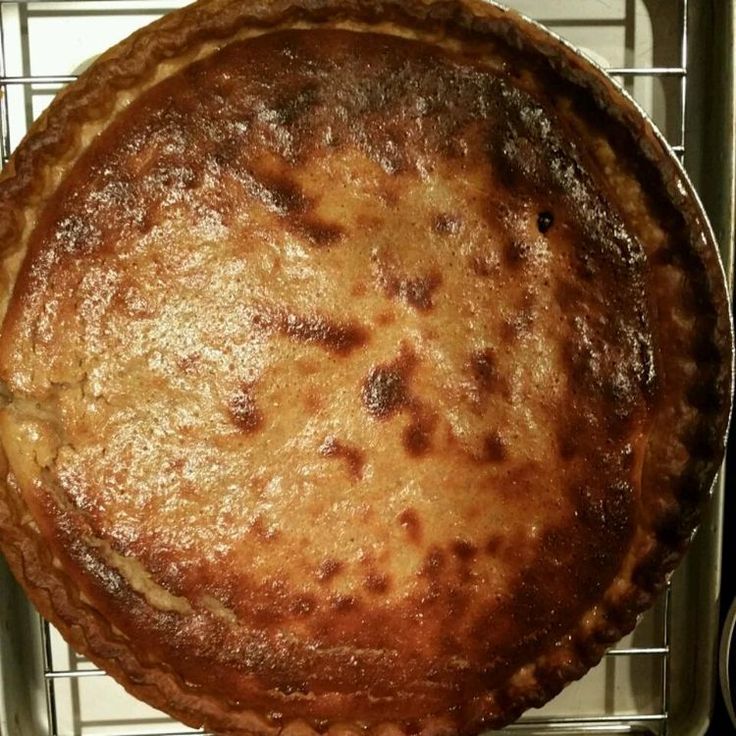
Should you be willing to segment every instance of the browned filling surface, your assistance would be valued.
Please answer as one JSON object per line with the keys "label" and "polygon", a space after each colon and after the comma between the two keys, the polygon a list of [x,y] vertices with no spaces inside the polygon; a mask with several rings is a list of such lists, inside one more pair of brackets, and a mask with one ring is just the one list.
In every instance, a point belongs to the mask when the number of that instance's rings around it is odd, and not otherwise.
{"label": "browned filling surface", "polygon": [[[412,691],[396,712],[415,717],[495,687],[574,627],[618,572],[637,522],[643,449],[656,388],[655,351],[644,284],[645,258],[556,109],[516,78],[507,63],[496,69],[454,52],[407,39],[343,30],[293,30],[240,41],[168,78],[131,103],[86,151],[39,221],[4,327],[0,369],[15,399],[3,415],[23,442],[7,452],[29,502],[54,518],[59,554],[89,567],[90,549],[108,566],[95,583],[111,597],[131,586],[138,604],[108,612],[114,623],[193,682],[271,705],[283,695],[365,692],[376,700],[355,707],[371,714],[382,698]],[[147,618],[136,607],[145,599],[160,612]],[[253,682],[277,694],[254,696]],[[91,566],[80,583],[83,591],[95,574]]]}

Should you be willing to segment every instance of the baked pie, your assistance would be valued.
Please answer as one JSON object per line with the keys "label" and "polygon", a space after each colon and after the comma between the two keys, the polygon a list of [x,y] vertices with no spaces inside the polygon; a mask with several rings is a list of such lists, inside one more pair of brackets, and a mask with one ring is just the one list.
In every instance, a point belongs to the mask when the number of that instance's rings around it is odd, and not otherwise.
{"label": "baked pie", "polygon": [[5,394],[0,419],[4,482],[0,502],[1,549],[31,599],[71,642],[135,695],[186,723],[226,734],[377,733],[471,734],[508,723],[588,670],[651,603],[687,546],[719,465],[730,407],[732,338],[724,276],[710,229],[689,184],[658,134],[607,77],[539,27],[491,4],[474,0],[204,0],[158,21],[110,50],[57,98],[16,151],[0,181],[0,231],[5,270],[0,369]]}

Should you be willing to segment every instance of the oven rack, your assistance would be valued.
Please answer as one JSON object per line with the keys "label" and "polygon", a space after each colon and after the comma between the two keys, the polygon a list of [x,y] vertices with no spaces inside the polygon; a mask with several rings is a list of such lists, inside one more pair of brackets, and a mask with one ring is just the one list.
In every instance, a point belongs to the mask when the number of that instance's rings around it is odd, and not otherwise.
{"label": "oven rack", "polygon": [[[527,714],[517,723],[507,727],[505,731],[528,735],[548,732],[603,733],[636,733],[668,736],[669,730],[668,725],[670,692],[669,667],[671,632],[670,620],[672,583],[668,581],[664,592],[660,615],[662,624],[661,643],[644,646],[632,646],[612,648],[605,653],[604,658],[621,657],[651,657],[659,660],[661,669],[660,710],[654,713],[625,715],[567,716],[531,716]],[[53,629],[47,621],[39,617],[43,647],[43,674],[45,682],[48,730],[48,736],[62,736],[59,730],[55,704],[56,700],[55,683],[59,680],[76,680],[93,677],[109,677],[102,669],[88,666],[71,669],[59,669],[55,668],[52,643]],[[106,736],[188,736],[195,733],[201,736],[216,736],[216,734],[199,730],[181,730],[180,726],[172,725],[173,730],[149,732],[124,730],[112,732]]]}
{"label": "oven rack", "polygon": [[[688,61],[688,0],[671,0],[679,6],[678,13],[681,35],[679,41],[679,57],[677,65],[645,66],[628,65],[606,68],[607,72],[626,88],[634,78],[673,78],[679,80],[679,139],[669,141],[674,152],[683,160],[685,152]],[[33,120],[28,97],[39,88],[58,88],[77,79],[77,74],[6,74],[7,62],[5,51],[5,34],[0,14],[0,91],[5,92],[12,87],[22,85],[26,94],[26,128]],[[95,9],[96,13],[119,13],[142,12],[153,17],[164,14],[167,10],[185,3],[174,0],[174,6],[165,6],[158,0],[135,0],[132,6],[130,0],[104,0],[104,9]],[[9,112],[8,96],[6,92],[0,99],[0,119],[2,123],[2,137],[0,141],[0,154],[3,164],[7,161],[13,146],[10,139],[11,126]],[[0,0],[0,6],[17,6],[27,22],[27,18],[35,12],[35,8],[43,5],[43,0]],[[71,12],[79,12],[78,7],[87,4],[99,8],[102,4],[93,0],[55,0],[54,6],[69,6]],[[546,20],[547,25],[553,25],[554,21]],[[30,54],[26,52],[25,59],[30,58]],[[63,16],[64,10],[56,12]]]}
{"label": "oven rack", "polygon": [[[108,14],[143,13],[151,19],[184,2],[178,0],[169,6],[159,0],[53,0],[0,0],[0,156],[5,164],[18,137],[18,118],[22,117],[25,128],[33,121],[33,95],[54,92],[77,77],[64,70],[35,75],[30,68],[30,48],[22,48],[23,62],[20,72],[7,54],[5,16],[6,9],[12,9],[26,26],[20,40],[27,46],[29,42],[27,23],[35,14],[44,14],[44,5],[53,5],[55,13],[63,20],[66,7],[69,15],[82,12],[85,6],[98,8],[94,12]],[[673,641],[672,610],[672,585],[668,583],[660,604],[651,615],[658,619],[652,628],[660,633],[644,644],[614,648],[605,655],[605,659],[651,659],[659,670],[659,705],[653,712],[624,714],[603,712],[592,715],[527,715],[506,730],[519,734],[628,733],[671,735],[670,712],[672,683],[671,652]],[[672,80],[676,88],[675,96],[667,101],[668,113],[678,121],[667,133],[671,147],[682,162],[685,158],[688,134],[689,24],[689,0],[671,0],[679,31],[675,64],[639,66],[635,64],[608,67],[607,71],[628,91],[633,92],[636,80]],[[74,689],[86,678],[107,677],[103,671],[94,668],[71,652],[65,664],[59,665],[55,653],[59,636],[48,623],[39,618],[42,660],[41,667],[45,700],[46,720],[42,736],[73,736],[60,728],[58,715],[59,683],[68,682]],[[193,733],[215,736],[202,731],[194,731],[172,722],[169,730],[142,730],[120,725],[120,730],[104,730],[105,736],[182,736]],[[11,96],[10,90],[21,89],[23,97]],[[620,6],[632,6],[632,0],[620,0]],[[555,22],[546,18],[544,22],[554,28]],[[546,0],[535,0],[540,9]],[[11,733],[0,736],[16,736]]]}

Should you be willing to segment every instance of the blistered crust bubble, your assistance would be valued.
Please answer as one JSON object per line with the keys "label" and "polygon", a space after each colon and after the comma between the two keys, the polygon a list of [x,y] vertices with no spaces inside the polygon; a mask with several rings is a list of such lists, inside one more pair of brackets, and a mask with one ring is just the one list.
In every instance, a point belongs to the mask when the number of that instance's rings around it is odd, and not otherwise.
{"label": "blistered crust bubble", "polygon": [[[313,726],[348,709],[355,721],[375,726],[393,719],[416,731],[427,714],[453,713],[445,729],[475,728],[503,710],[510,678],[560,641],[600,599],[626,561],[644,505],[641,492],[648,429],[660,397],[657,335],[652,330],[646,254],[587,155],[578,150],[559,106],[545,101],[537,87],[459,50],[376,33],[313,29],[278,31],[231,43],[175,73],[133,100],[88,147],[49,202],[35,228],[6,318],[0,349],[0,374],[13,396],[0,427],[12,474],[40,524],[54,527],[53,551],[124,638],[145,642],[140,661],[163,661],[206,697],[232,692],[231,700],[269,714],[269,728],[308,714]],[[694,407],[719,400],[704,390],[688,395]],[[550,670],[581,667],[549,659]],[[687,451],[698,453],[698,438],[686,437]]]}

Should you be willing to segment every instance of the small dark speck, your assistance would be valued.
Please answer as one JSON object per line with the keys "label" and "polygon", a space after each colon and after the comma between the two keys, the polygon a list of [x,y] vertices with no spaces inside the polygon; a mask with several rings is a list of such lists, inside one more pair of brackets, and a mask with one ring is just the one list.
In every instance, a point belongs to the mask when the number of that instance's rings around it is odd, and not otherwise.
{"label": "small dark speck", "polygon": [[501,535],[491,535],[488,539],[484,547],[486,554],[493,557],[498,555],[501,546],[502,540]]}
{"label": "small dark speck", "polygon": [[369,413],[378,418],[384,418],[401,408],[407,400],[404,378],[400,372],[388,366],[375,366],[369,373],[363,385],[362,396],[363,403]]}
{"label": "small dark speck", "polygon": [[315,246],[327,246],[332,244],[341,239],[344,233],[342,228],[337,223],[331,223],[319,220],[315,215],[311,217],[303,217],[299,223],[301,231],[308,236]]}
{"label": "small dark speck", "polygon": [[330,558],[326,558],[319,566],[316,573],[317,579],[321,582],[327,582],[340,573],[344,565],[340,561]]}
{"label": "small dark speck", "polygon": [[431,449],[431,436],[434,423],[423,418],[418,417],[407,426],[403,433],[403,443],[407,453],[413,456],[420,456],[425,454]]}
{"label": "small dark speck", "polygon": [[230,398],[228,402],[228,407],[231,419],[242,432],[246,433],[250,433],[254,432],[260,428],[263,422],[263,416],[258,408],[250,386],[244,383]]}
{"label": "small dark speck", "polygon": [[378,573],[369,573],[364,580],[364,585],[367,590],[373,593],[380,594],[387,592],[389,585],[388,577],[384,574]]}
{"label": "small dark speck", "polygon": [[477,547],[469,541],[462,539],[458,539],[453,542],[451,546],[454,554],[462,561],[466,562],[471,560],[477,555]]}
{"label": "small dark speck", "polygon": [[437,576],[444,565],[445,560],[445,556],[441,549],[434,547],[428,551],[428,553],[422,566],[421,573],[424,575],[431,577]]}
{"label": "small dark speck", "polygon": [[496,432],[491,432],[484,437],[483,448],[483,460],[495,463],[504,461],[507,456],[506,446],[501,436]]}
{"label": "small dark speck", "polygon": [[359,448],[340,441],[330,434],[323,442],[319,448],[319,453],[324,457],[330,458],[334,457],[345,461],[351,474],[354,479],[358,480],[362,478],[364,464],[365,464],[364,454]]}
{"label": "small dark speck", "polygon": [[475,352],[471,355],[470,366],[472,373],[480,388],[486,391],[490,391],[496,387],[499,381],[496,356],[492,349],[485,349]]}
{"label": "small dark speck", "polygon": [[399,288],[399,292],[406,302],[411,306],[420,311],[429,311],[433,306],[433,293],[441,283],[441,276],[437,273],[432,273],[427,276],[408,279],[402,282]]}
{"label": "small dark speck", "polygon": [[544,211],[538,214],[537,225],[540,233],[545,234],[552,226],[554,222],[554,218],[552,213],[548,211]]}
{"label": "small dark speck", "polygon": [[530,246],[527,242],[520,240],[513,239],[504,247],[504,255],[507,265],[511,267],[518,267],[529,261],[532,250]]}
{"label": "small dark speck", "polygon": [[317,344],[334,353],[341,355],[346,355],[356,348],[364,344],[368,338],[368,334],[362,326],[351,323],[340,323],[332,321],[319,315],[307,315],[287,314],[280,315],[278,325],[282,333],[293,339],[307,343]]}
{"label": "small dark speck", "polygon": [[334,609],[340,612],[346,612],[358,607],[358,600],[353,596],[349,595],[337,594],[331,598],[331,604]]}

